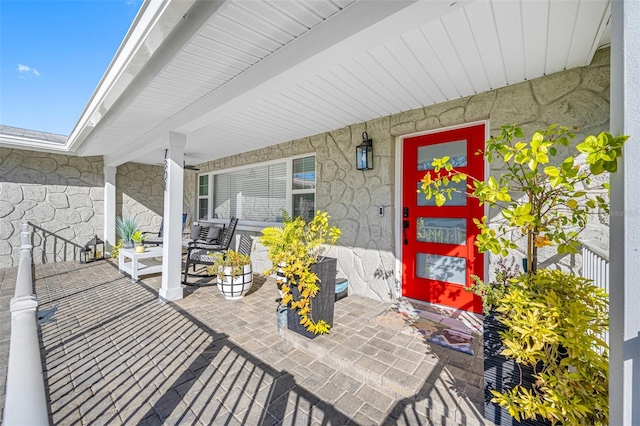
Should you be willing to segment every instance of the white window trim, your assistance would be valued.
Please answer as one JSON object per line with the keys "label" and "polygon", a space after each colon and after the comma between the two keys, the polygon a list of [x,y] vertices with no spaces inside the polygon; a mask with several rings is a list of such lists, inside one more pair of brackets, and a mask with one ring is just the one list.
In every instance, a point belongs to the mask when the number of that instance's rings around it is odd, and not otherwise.
{"label": "white window trim", "polygon": [[[286,187],[286,210],[291,216],[293,213],[293,194],[299,194],[316,193],[316,188],[310,189],[293,189],[293,160],[312,156],[318,158],[315,152],[300,154],[284,158],[228,168],[204,173],[197,174],[198,192],[196,210],[199,216],[199,199],[208,198],[208,215],[206,219],[199,219],[199,223],[226,224],[229,219],[223,219],[211,218],[213,210],[213,183],[215,175],[274,164],[286,163],[286,172],[287,176]],[[239,220],[237,227],[238,230],[247,231],[254,231],[258,232],[267,227],[274,226],[281,226],[282,222],[265,222],[259,221]],[[207,196],[199,196],[199,190],[200,176],[209,175],[208,183],[209,187]],[[316,174],[317,172],[317,159],[316,161]],[[314,212],[315,210],[315,197],[314,199]]]}
{"label": "white window trim", "polygon": [[210,216],[211,206],[211,193],[212,189],[211,182],[212,180],[210,175],[207,183],[208,186],[207,195],[204,196],[200,195],[200,180],[201,176],[209,175],[206,173],[198,174],[197,181],[197,190],[196,211],[196,217],[200,220],[199,216],[200,216],[200,199],[208,199],[207,213],[208,217]]}

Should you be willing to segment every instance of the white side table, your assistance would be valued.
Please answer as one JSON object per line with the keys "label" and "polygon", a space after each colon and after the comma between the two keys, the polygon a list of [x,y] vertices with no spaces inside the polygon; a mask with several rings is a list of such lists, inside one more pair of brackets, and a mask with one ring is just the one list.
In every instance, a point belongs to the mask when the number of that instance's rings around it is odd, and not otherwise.
{"label": "white side table", "polygon": [[[119,250],[119,273],[127,273],[130,275],[133,282],[137,282],[139,276],[144,275],[162,272],[162,260],[157,260],[153,258],[162,258],[163,254],[163,250],[162,247],[147,247],[144,252],[138,253],[133,249],[125,249],[123,248]],[[141,259],[147,259],[143,262],[138,261]],[[126,262],[128,257],[132,261]]]}

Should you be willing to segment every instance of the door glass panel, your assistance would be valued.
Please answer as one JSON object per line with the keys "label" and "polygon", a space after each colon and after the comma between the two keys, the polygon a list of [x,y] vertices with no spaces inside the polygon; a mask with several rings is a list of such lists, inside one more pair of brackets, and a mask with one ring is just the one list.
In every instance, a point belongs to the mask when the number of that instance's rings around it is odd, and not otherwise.
{"label": "door glass panel", "polygon": [[417,277],[464,285],[466,278],[466,259],[457,257],[446,256],[433,254],[417,253],[416,273]]}
{"label": "door glass panel", "polygon": [[[446,201],[444,206],[466,206],[467,202],[466,189],[467,191],[466,181],[462,181],[457,183],[450,181],[448,188],[454,188],[458,192],[451,192],[451,200],[449,200],[445,193]],[[422,182],[417,182],[417,205],[429,207],[436,206],[435,197],[431,197],[428,201],[425,194],[421,191]]]}
{"label": "door glass panel", "polygon": [[417,220],[417,241],[422,242],[449,244],[461,245],[465,245],[466,241],[466,218],[437,218],[419,217]]}
{"label": "door glass panel", "polygon": [[467,140],[460,140],[458,141],[450,142],[424,146],[418,148],[418,170],[432,170],[433,168],[432,163],[435,158],[441,158],[449,155],[451,164],[455,167],[462,167],[467,166]]}

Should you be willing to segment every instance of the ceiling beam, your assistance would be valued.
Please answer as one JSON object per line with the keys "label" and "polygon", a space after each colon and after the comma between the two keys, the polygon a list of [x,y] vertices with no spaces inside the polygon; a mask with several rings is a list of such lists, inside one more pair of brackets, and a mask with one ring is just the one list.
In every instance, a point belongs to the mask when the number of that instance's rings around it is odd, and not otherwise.
{"label": "ceiling beam", "polygon": [[326,20],[275,52],[227,83],[202,98],[159,125],[155,129],[123,146],[118,152],[104,157],[110,162],[120,164],[138,158],[150,150],[161,146],[163,135],[170,131],[188,134],[245,107],[306,79],[310,76],[346,61],[392,38],[465,6],[471,1],[459,1],[455,2],[403,0],[399,1],[359,1],[350,5],[332,17]]}

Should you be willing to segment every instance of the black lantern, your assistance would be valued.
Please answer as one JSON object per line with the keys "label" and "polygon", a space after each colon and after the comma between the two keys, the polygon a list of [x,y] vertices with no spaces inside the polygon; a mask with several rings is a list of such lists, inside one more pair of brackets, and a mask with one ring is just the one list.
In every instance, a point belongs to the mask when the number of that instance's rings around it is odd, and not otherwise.
{"label": "black lantern", "polygon": [[367,132],[363,132],[362,136],[363,140],[362,144],[361,144],[356,147],[356,166],[357,170],[373,170],[373,151],[372,140],[368,136]]}
{"label": "black lantern", "polygon": [[93,235],[95,236],[83,247],[81,254],[81,263],[87,263],[95,261],[104,259],[104,243],[97,235]]}

